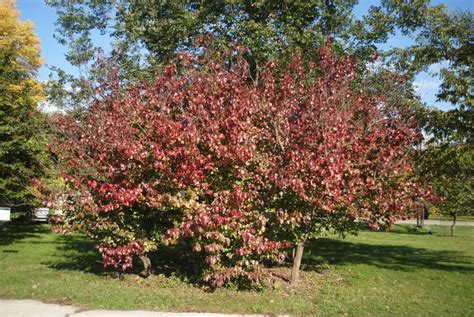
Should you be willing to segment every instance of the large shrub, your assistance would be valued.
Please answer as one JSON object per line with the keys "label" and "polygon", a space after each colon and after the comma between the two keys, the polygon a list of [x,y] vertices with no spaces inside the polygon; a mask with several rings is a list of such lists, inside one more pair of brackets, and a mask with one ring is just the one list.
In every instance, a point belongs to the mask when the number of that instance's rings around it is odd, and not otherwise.
{"label": "large shrub", "polygon": [[348,58],[338,58],[326,47],[320,51],[320,64],[304,67],[297,56],[289,66],[277,69],[276,62],[268,63],[259,80],[253,79],[240,51],[233,51],[227,56],[208,54],[197,61],[184,53],[160,72],[152,83],[123,84],[113,68],[107,69],[108,76],[97,88],[97,98],[83,119],[58,116],[58,136],[51,148],[61,163],[63,176],[71,189],[66,202],[69,206],[70,218],[95,240],[104,259],[104,265],[124,270],[131,266],[133,256],[139,256],[147,269],[151,266],[146,254],[162,244],[181,244],[203,280],[217,286],[236,280],[259,282],[264,274],[263,265],[282,260],[286,256],[281,250],[293,243],[297,245],[293,278],[296,282],[304,243],[308,239],[331,229],[341,233],[353,230],[356,218],[367,218],[375,227],[380,219],[389,223],[403,215],[420,192],[411,178],[410,152],[419,135],[407,109],[401,109],[357,83],[354,63]]}

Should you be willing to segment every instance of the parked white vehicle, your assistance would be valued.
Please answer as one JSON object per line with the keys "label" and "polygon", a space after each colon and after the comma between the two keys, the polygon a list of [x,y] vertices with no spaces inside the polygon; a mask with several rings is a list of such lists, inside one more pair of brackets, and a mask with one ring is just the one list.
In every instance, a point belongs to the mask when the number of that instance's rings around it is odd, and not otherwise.
{"label": "parked white vehicle", "polygon": [[33,214],[32,220],[35,221],[42,221],[47,222],[49,214],[49,208],[35,208]]}
{"label": "parked white vehicle", "polygon": [[10,221],[11,219],[11,208],[7,207],[0,207],[0,222],[5,221]]}

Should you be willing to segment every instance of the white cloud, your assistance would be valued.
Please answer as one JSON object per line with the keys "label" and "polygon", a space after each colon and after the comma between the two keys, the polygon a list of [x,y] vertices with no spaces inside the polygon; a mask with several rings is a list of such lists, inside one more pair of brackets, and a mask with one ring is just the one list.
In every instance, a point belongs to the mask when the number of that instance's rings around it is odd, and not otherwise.
{"label": "white cloud", "polygon": [[442,68],[447,68],[449,65],[450,64],[446,61],[442,61],[442,62],[434,64],[429,66],[427,73],[431,75],[432,76],[437,76]]}
{"label": "white cloud", "polygon": [[61,111],[58,107],[55,106],[48,101],[44,101],[39,104],[39,109],[44,112],[48,113],[52,113],[56,112]]}
{"label": "white cloud", "polygon": [[434,106],[442,110],[448,110],[453,108],[453,105],[449,103],[441,101],[437,101],[436,95],[439,91],[442,82],[440,78],[436,76],[433,76],[426,72],[425,72],[416,76],[413,84],[415,91],[419,96],[423,102],[430,106]]}
{"label": "white cloud", "polygon": [[434,78],[430,79],[422,79],[414,82],[414,86],[415,88],[421,95],[433,92],[433,91],[437,91],[442,83],[443,82],[439,79]]}

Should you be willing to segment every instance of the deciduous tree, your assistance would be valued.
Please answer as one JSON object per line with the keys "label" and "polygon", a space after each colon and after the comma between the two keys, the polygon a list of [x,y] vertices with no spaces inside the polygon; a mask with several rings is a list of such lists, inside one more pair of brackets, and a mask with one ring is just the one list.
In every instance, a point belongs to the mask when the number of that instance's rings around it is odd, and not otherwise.
{"label": "deciduous tree", "polygon": [[444,9],[429,11],[426,17],[426,21],[417,37],[417,45],[410,46],[406,50],[397,52],[395,56],[402,72],[415,73],[436,63],[440,63],[440,69],[438,73],[442,83],[437,96],[438,100],[450,103],[453,107],[445,112],[433,107],[422,108],[421,116],[427,139],[423,147],[423,154],[420,158],[419,167],[420,174],[428,181],[443,199],[438,201],[437,206],[441,213],[453,216],[452,234],[456,221],[457,215],[472,215],[474,211],[473,207],[474,139],[473,135],[474,127],[473,98],[472,86],[473,82],[473,60],[471,52],[474,50],[473,35],[474,18],[472,12],[465,12],[461,11],[449,13]]}
{"label": "deciduous tree", "polygon": [[43,172],[42,162],[45,158],[45,147],[46,141],[43,132],[45,119],[43,114],[38,109],[38,103],[44,98],[42,85],[35,78],[36,72],[42,63],[39,42],[33,31],[33,26],[31,22],[23,22],[19,20],[19,13],[15,6],[15,1],[9,0],[1,0],[0,5],[0,153],[0,205],[11,205],[32,203],[34,199],[34,191],[30,185],[33,177],[40,177]]}

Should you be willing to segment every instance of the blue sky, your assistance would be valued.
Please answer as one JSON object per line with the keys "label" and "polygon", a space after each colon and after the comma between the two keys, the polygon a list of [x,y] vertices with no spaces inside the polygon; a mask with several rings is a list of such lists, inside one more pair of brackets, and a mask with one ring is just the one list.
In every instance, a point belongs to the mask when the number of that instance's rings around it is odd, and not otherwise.
{"label": "blue sky", "polygon": [[[36,33],[41,41],[42,55],[45,61],[45,65],[40,69],[39,74],[40,80],[46,80],[50,72],[48,66],[58,66],[69,73],[77,73],[77,70],[67,62],[64,55],[66,48],[57,43],[53,36],[55,29],[56,14],[55,10],[45,5],[43,0],[17,0],[17,5],[21,13],[21,20],[31,20],[36,25]],[[449,109],[450,105],[443,103],[436,103],[436,99],[435,95],[439,86],[440,80],[425,73],[415,77],[415,83],[417,86],[417,90],[424,102],[431,105],[435,105],[442,109]],[[433,5],[443,3],[447,4],[450,10],[466,9],[472,11],[474,8],[474,0],[453,0],[449,1],[432,1]],[[372,4],[379,2],[375,0],[360,0],[355,12],[359,16],[364,14]],[[392,37],[388,42],[388,46],[401,47],[407,44],[407,40],[401,36],[397,35]],[[429,71],[435,71],[440,66],[434,65]],[[104,43],[107,48],[109,43]]]}

